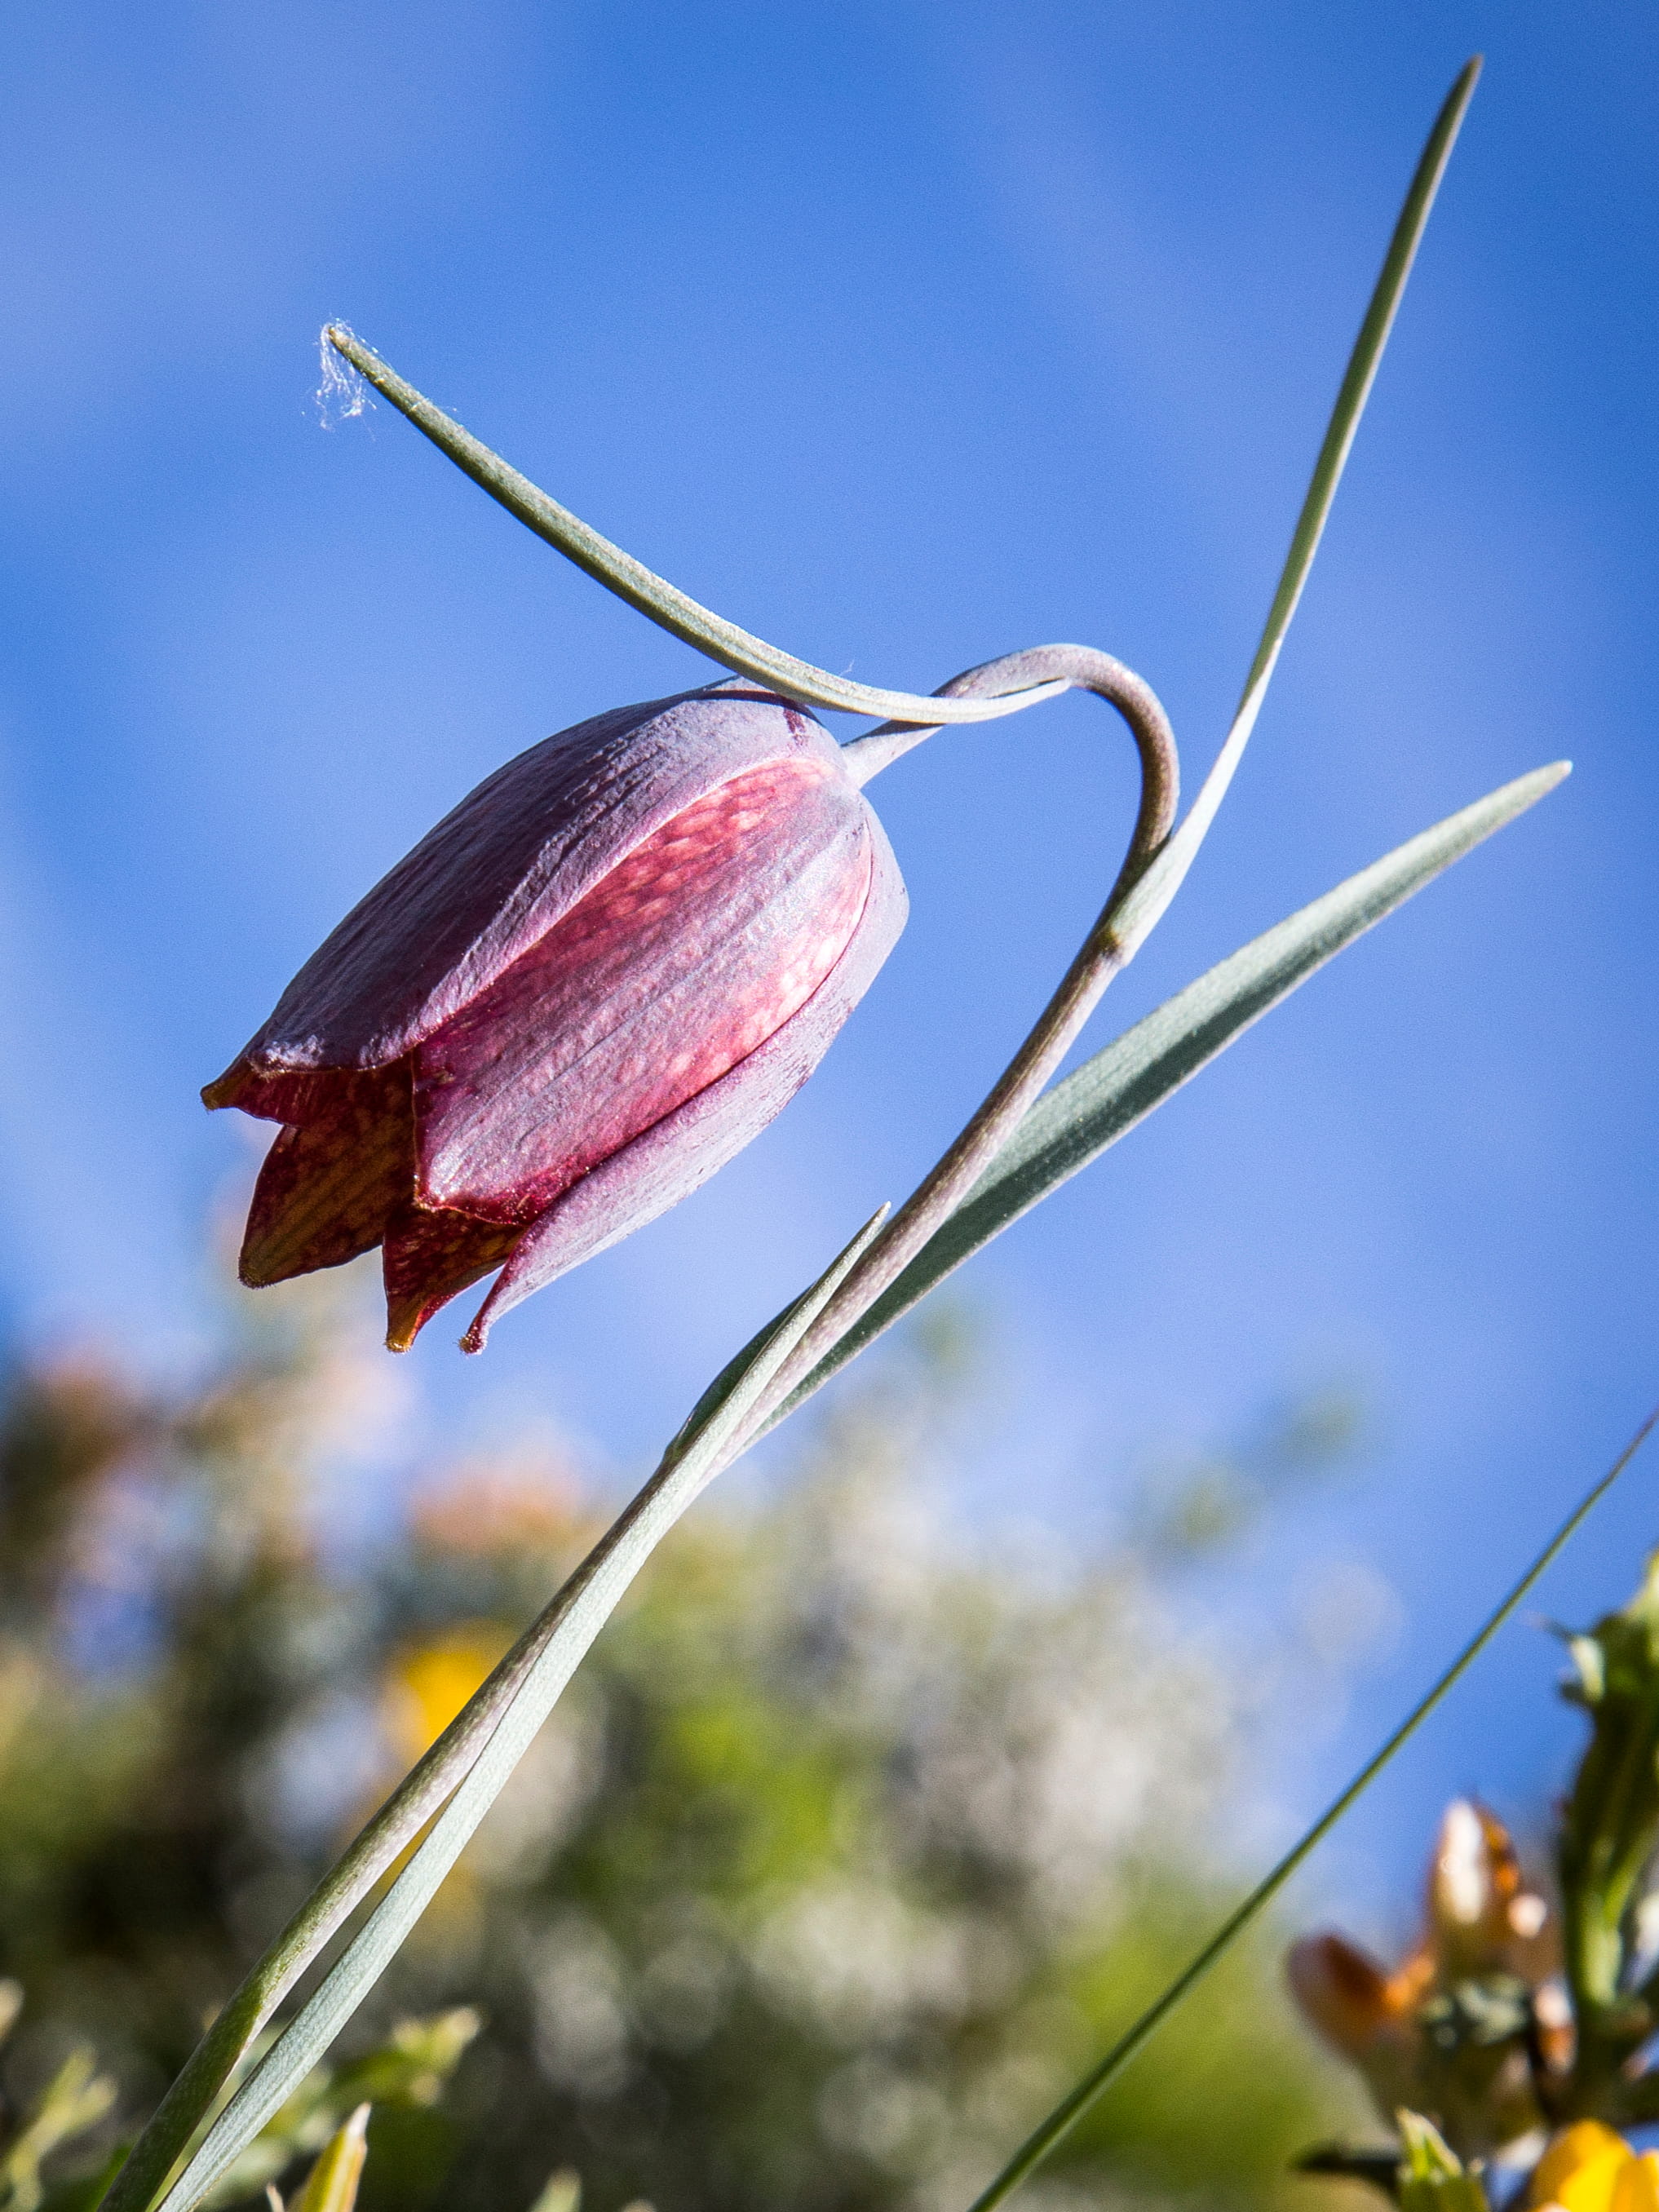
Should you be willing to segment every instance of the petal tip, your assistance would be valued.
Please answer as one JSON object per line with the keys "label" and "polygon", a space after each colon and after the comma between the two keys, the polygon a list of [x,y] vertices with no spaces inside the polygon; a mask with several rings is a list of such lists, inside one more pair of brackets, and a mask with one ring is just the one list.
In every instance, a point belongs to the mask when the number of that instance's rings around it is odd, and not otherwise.
{"label": "petal tip", "polygon": [[402,1354],[411,1348],[430,1313],[427,1302],[417,1296],[388,1300],[386,1348],[391,1352]]}
{"label": "petal tip", "polygon": [[202,1087],[199,1094],[205,1107],[210,1111],[236,1105],[246,1071],[243,1063],[240,1060],[214,1081]]}

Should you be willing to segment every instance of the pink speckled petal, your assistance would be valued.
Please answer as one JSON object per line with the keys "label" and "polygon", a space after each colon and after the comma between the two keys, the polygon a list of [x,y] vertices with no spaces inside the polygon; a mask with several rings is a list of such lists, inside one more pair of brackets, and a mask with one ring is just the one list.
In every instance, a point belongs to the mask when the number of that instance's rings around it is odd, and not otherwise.
{"label": "pink speckled petal", "polygon": [[723,1076],[800,1009],[841,959],[866,902],[872,870],[869,808],[835,769],[811,762],[773,763],[724,784],[659,830],[495,985],[422,1045],[414,1059],[421,1203],[526,1225],[580,1177]]}
{"label": "pink speckled petal", "polygon": [[325,1097],[319,1087],[304,1102],[311,1115],[304,1126],[285,1126],[267,1154],[256,1184],[240,1254],[240,1279],[251,1287],[264,1286],[315,1269],[343,1264],[380,1244],[388,1214],[413,1196],[415,1149],[409,1068],[400,1064],[389,1069],[331,1077]]}
{"label": "pink speckled petal", "polygon": [[448,1211],[434,1212],[407,1203],[393,1212],[386,1223],[383,1243],[383,1273],[387,1310],[386,1348],[398,1352],[408,1350],[424,1325],[444,1304],[501,1265],[511,1252],[520,1231]]}
{"label": "pink speckled petal", "polygon": [[805,1081],[875,976],[903,927],[908,902],[885,835],[872,815],[869,819],[872,869],[868,897],[841,960],[800,1010],[743,1060],[577,1182],[526,1231],[462,1342],[467,1352],[481,1351],[494,1320],[546,1284],[655,1218],[692,1192],[757,1135]]}
{"label": "pink speckled petal", "polygon": [[[612,711],[548,739],[507,763],[476,788],[365,896],[294,978],[272,1015],[214,1092],[240,1074],[265,1079],[318,1068],[375,1067],[401,1057],[477,997],[641,842],[707,793],[733,776],[779,760],[818,760],[844,775],[836,743],[807,712],[739,678],[705,690]],[[241,1103],[215,1095],[210,1103]]]}

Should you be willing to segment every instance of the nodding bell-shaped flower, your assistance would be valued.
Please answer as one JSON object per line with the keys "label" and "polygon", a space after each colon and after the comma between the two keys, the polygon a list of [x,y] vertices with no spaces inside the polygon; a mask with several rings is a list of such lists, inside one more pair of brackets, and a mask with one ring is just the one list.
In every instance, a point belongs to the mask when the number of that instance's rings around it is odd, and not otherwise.
{"label": "nodding bell-shaped flower", "polygon": [[811,1073],[897,939],[908,904],[891,848],[834,740],[810,714],[749,681],[603,714],[530,750],[483,782],[374,888],[299,972],[267,1023],[204,1099],[283,1124],[258,1176],[241,1251],[242,1281],[261,1286],[383,1248],[390,1346],[404,1350],[439,1306],[489,1273],[501,1272],[463,1341],[476,1351],[501,1312],[685,1197],[761,1131]]}

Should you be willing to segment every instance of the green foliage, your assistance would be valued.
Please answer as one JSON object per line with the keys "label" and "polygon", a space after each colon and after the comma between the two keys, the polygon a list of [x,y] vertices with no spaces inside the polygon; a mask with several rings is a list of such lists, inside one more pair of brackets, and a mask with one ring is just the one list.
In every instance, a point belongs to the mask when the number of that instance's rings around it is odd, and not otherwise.
{"label": "green foliage", "polygon": [[353,2212],[366,2158],[366,2129],[370,2108],[366,2103],[356,2107],[326,2144],[317,2159],[294,2208],[294,2212]]}
{"label": "green foliage", "polygon": [[[353,2116],[374,2105],[380,2110],[380,2164],[394,2156],[405,2166],[417,2160],[434,2132],[421,2125],[421,2117],[439,2103],[465,2051],[483,2025],[477,2012],[465,2006],[428,2017],[397,2020],[385,2039],[339,2068],[319,2065],[240,2154],[204,2202],[210,2205],[241,2203],[272,2185],[306,2154],[320,2154],[312,2180],[319,2190],[344,2185],[318,2179],[326,2146],[335,2146],[333,2165],[350,2168],[353,2196],[361,2164],[361,2136],[348,2134]],[[439,2126],[436,2141],[447,2145],[447,2130]]]}
{"label": "green foliage", "polygon": [[[1579,2122],[1596,2141],[1659,2118],[1659,2075],[1650,2048],[1659,2019],[1659,1556],[1627,1605],[1565,1641],[1572,1665],[1562,1693],[1586,1714],[1591,1730],[1559,1814],[1554,1844],[1555,1897],[1524,1883],[1515,1845],[1490,1810],[1461,1800],[1449,1809],[1431,1856],[1425,1928],[1416,1948],[1392,1972],[1337,1935],[1323,1935],[1297,1944],[1289,1959],[1291,1985],[1312,2025],[1359,2069],[1383,2115],[1408,2102],[1465,2158],[1479,2157]],[[1375,2174],[1364,2156],[1334,2147],[1302,2161],[1304,2170]]]}
{"label": "green foliage", "polygon": [[1430,2121],[1402,2108],[1397,2115],[1403,2150],[1396,2197],[1403,2212],[1489,2212],[1486,2195],[1478,2174],[1468,2172]]}
{"label": "green foliage", "polygon": [[[320,2152],[295,2212],[353,2212],[371,2097],[395,2107],[430,2106],[441,2096],[459,2058],[479,2027],[477,2014],[460,2010],[433,2020],[401,2020],[384,2043],[339,2072],[321,2067],[241,2154],[210,2203],[231,2203],[253,2197],[307,2152]],[[47,2160],[84,2142],[112,2113],[119,2097],[117,2081],[100,2070],[91,2045],[77,2042],[34,2094],[9,2100],[8,2124],[0,2137],[0,2212],[88,2212],[122,2158],[120,2145],[77,2175],[49,2186],[42,2171]],[[24,2008],[24,1992],[15,1982],[0,1983],[0,2043],[9,2037]]]}
{"label": "green foliage", "polygon": [[[621,1613],[398,1963],[357,2045],[307,2081],[217,2194],[226,2203],[304,2169],[358,2103],[374,2102],[363,2207],[514,2208],[577,2171],[587,2206],[883,2208],[964,2193],[1189,1948],[1224,1894],[1227,1797],[1248,1655],[1211,1650],[1181,1629],[1158,1577],[1170,1570],[1168,1531],[1073,1567],[975,1559],[924,1510],[915,1477],[949,1413],[933,1371],[914,1358],[843,1415],[785,1490],[681,1529]],[[435,1471],[394,1538],[343,1559],[328,1543],[324,1507],[368,1375],[341,1309],[313,1294],[274,1293],[258,1309],[276,1317],[198,1394],[172,1405],[141,1401],[92,1365],[19,1375],[0,1440],[0,1506],[46,1453],[75,1508],[17,1553],[0,1659],[21,1687],[0,1753],[0,1957],[28,1984],[36,2034],[24,2072],[85,2043],[121,2090],[118,2109],[58,2154],[61,2212],[88,2201],[116,2125],[129,2129],[341,1837],[467,1693],[587,1542],[598,1521],[559,1462],[498,1460]],[[1055,2185],[1075,2193],[1251,2205],[1273,2196],[1287,2149],[1319,2120],[1321,2081],[1295,2039],[1259,1946],[1224,1968],[1212,2001],[1172,2023],[1163,2065],[1126,2079],[1055,2160]]]}
{"label": "green foliage", "polygon": [[[98,2125],[115,2104],[116,2083],[97,2072],[95,2057],[86,2045],[74,2046],[33,2101],[18,2112],[0,2158],[0,2204],[6,2212],[38,2212],[47,2194],[41,2170],[46,2160],[64,2146],[72,2144]],[[15,1983],[4,1984],[5,2027],[9,2031],[21,2005],[21,1992]]]}
{"label": "green foliage", "polygon": [[1592,1732],[1563,1814],[1557,1852],[1563,1905],[1564,1964],[1582,2045],[1578,2061],[1587,2116],[1598,2116],[1604,2080],[1615,2082],[1635,2051],[1654,2033],[1659,1974],[1654,1972],[1652,1929],[1642,1928],[1641,1906],[1659,1832],[1659,1556],[1628,1605],[1567,1642],[1573,1670],[1564,1692],[1588,1715]]}

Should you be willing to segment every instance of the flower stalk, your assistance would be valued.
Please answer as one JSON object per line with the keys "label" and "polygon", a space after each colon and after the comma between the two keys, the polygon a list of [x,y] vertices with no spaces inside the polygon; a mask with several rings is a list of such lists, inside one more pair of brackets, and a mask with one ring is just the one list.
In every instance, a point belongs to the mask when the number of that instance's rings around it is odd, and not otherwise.
{"label": "flower stalk", "polygon": [[[491,496],[618,596],[723,665],[807,704],[885,717],[885,725],[842,749],[849,772],[862,783],[939,727],[1018,712],[1075,684],[1097,691],[1127,720],[1142,761],[1141,800],[1129,848],[1103,913],[1031,1032],[978,1112],[890,1223],[878,1216],[822,1277],[711,1385],[646,1486],[257,1964],[173,2085],[105,2199],[106,2212],[143,2212],[169,2178],[276,2006],[412,1843],[416,1846],[323,1982],[214,2122],[163,2199],[167,2212],[187,2212],[350,2015],[443,1878],[620,1596],[657,1542],[704,1486],[781,1414],[1002,1157],[1099,999],[1165,911],[1201,845],[1251,733],[1304,586],[1479,65],[1467,67],[1443,106],[1419,165],[1343,381],[1237,713],[1211,774],[1178,829],[1174,738],[1151,690],[1109,656],[1078,647],[1044,647],[967,672],[932,698],[848,683],[771,646],[703,608],[582,523],[430,403],[342,325],[330,325],[325,340]],[[1018,2185],[1282,1885],[1471,1662],[1628,1462],[1651,1422],[1584,1500],[1445,1674],[1334,1804],[979,2198],[975,2212],[988,2212]],[[1559,778],[1551,771],[1487,821],[1481,836]],[[1475,840],[1473,836],[1411,878],[1413,889]]]}

